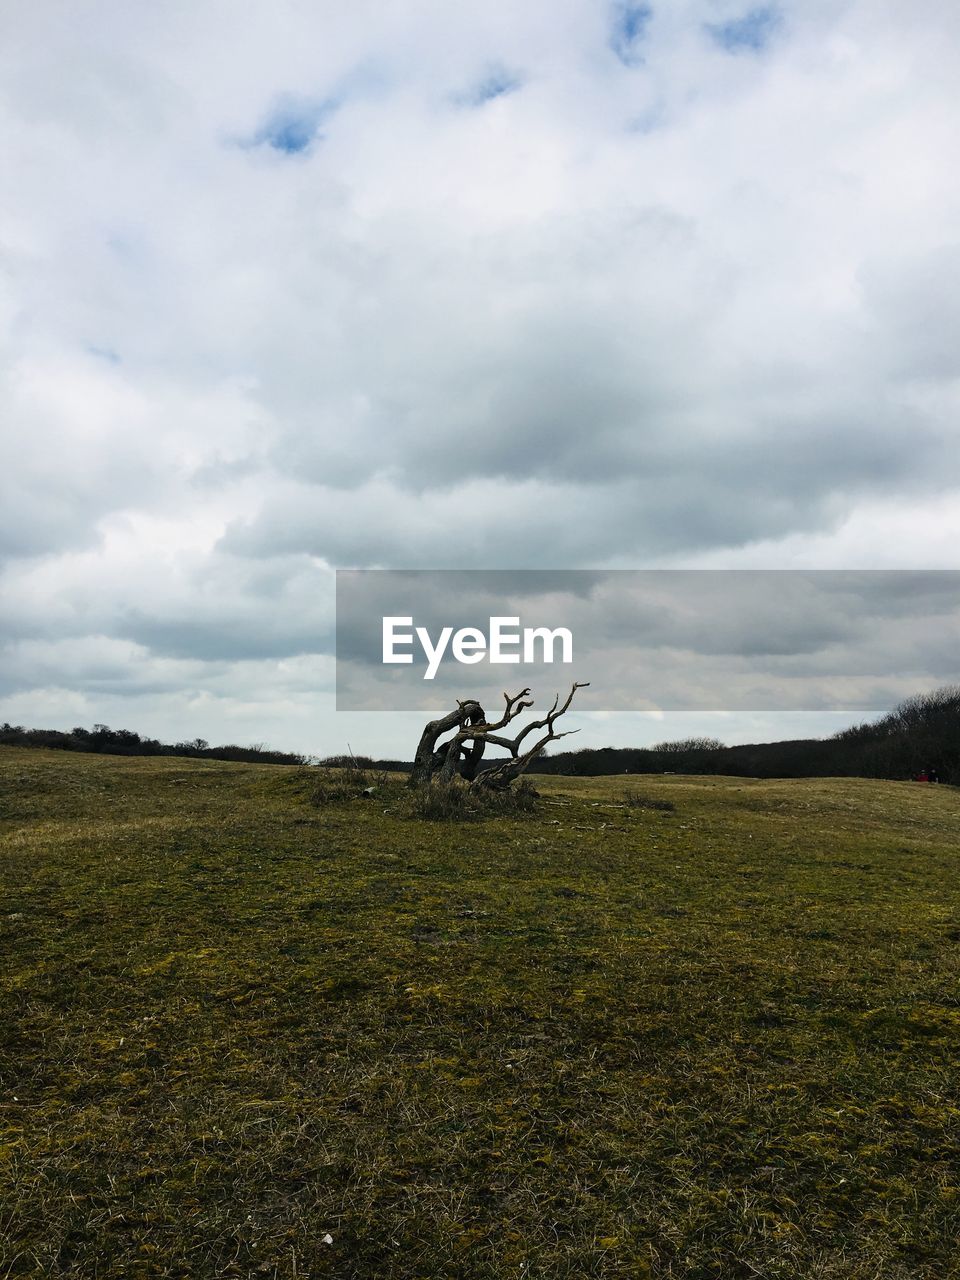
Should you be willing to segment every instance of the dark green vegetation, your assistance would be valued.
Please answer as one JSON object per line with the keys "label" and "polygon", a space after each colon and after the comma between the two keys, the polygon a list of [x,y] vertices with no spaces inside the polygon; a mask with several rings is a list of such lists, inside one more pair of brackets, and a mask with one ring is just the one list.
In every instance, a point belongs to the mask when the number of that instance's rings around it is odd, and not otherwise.
{"label": "dark green vegetation", "polygon": [[69,731],[32,728],[5,723],[0,726],[0,745],[22,746],[47,749],[60,749],[74,752],[131,756],[172,756],[295,765],[308,763],[302,754],[265,749],[263,745],[242,746],[235,744],[212,746],[203,738],[167,744],[126,729],[114,729],[97,723],[92,730],[77,726]]}
{"label": "dark green vegetation", "polygon": [[862,781],[647,778],[628,796],[622,780],[547,780],[535,814],[462,824],[414,818],[399,782],[365,798],[313,806],[307,771],[191,760],[119,758],[2,749],[2,1082],[0,1086],[0,1277],[605,1277],[942,1279],[959,1275],[960,884],[957,875],[960,792],[944,787]]}
{"label": "dark green vegetation", "polygon": [[767,778],[845,776],[907,780],[926,770],[934,770],[940,781],[960,786],[960,686],[953,685],[909,698],[875,721],[854,725],[827,738],[726,746],[707,737],[664,743],[648,748],[605,748],[563,752],[535,761],[531,771],[563,775],[600,776],[618,773],[660,773],[713,774]]}
{"label": "dark green vegetation", "polygon": [[[540,755],[530,764],[530,772],[567,776],[596,777],[625,773],[646,774],[674,773],[769,778],[841,776],[909,780],[923,771],[934,771],[939,782],[960,786],[960,686],[952,685],[909,698],[875,721],[852,726],[824,739],[806,739],[727,746],[712,738],[693,738],[641,748],[591,748]],[[169,746],[127,730],[113,730],[103,725],[66,732],[0,724],[0,744],[121,755],[166,755],[292,765],[310,763],[303,755],[253,746],[209,746],[202,738]],[[369,766],[393,772],[410,773],[412,761],[384,760],[379,762],[343,754],[319,762],[325,765]],[[488,757],[480,771],[497,763]]]}

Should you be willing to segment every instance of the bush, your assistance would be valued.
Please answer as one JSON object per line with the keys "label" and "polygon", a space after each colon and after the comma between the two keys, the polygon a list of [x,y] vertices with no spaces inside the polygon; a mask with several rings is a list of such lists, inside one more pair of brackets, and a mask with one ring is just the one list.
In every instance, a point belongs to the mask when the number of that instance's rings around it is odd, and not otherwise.
{"label": "bush", "polygon": [[431,821],[481,821],[487,818],[503,816],[514,816],[532,812],[539,793],[525,780],[514,787],[500,791],[468,786],[461,782],[433,783],[416,789],[412,792],[410,809],[412,816]]}
{"label": "bush", "polygon": [[319,761],[320,766],[327,769],[337,769],[358,770],[371,769],[375,763],[370,756],[356,756],[349,752],[325,757]]}
{"label": "bush", "polygon": [[365,767],[353,757],[341,757],[349,763],[337,768],[321,768],[311,773],[313,784],[310,803],[320,808],[369,796],[386,785],[386,775],[383,771],[375,772]]}
{"label": "bush", "polygon": [[623,802],[627,807],[673,813],[677,809],[672,801],[648,797],[636,792],[625,792],[623,798]]}

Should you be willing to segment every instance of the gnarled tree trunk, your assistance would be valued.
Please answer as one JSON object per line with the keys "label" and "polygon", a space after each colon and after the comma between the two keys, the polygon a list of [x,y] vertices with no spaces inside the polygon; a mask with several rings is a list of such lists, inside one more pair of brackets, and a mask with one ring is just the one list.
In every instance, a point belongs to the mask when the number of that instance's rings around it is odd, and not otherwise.
{"label": "gnarled tree trunk", "polygon": [[[434,781],[448,783],[459,776],[472,786],[501,790],[509,787],[550,742],[577,731],[557,732],[554,723],[567,711],[578,688],[586,687],[586,682],[574,684],[564,702],[556,696],[552,707],[544,718],[532,721],[512,738],[501,735],[500,731],[534,703],[527,688],[512,697],[504,692],[505,711],[499,720],[489,723],[481,705],[474,700],[459,701],[456,710],[425,725],[409,779],[410,786],[422,786]],[[507,757],[487,769],[479,768],[488,742],[508,752]],[[547,731],[533,741],[529,738],[539,730]],[[441,741],[452,730],[452,736]]]}

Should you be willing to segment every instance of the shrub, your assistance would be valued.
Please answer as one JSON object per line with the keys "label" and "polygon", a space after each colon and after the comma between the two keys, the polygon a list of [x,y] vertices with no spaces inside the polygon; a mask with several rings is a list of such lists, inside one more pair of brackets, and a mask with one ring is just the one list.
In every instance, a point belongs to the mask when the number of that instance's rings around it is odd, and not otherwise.
{"label": "shrub", "polygon": [[365,767],[353,757],[340,757],[349,762],[342,767],[334,768],[323,767],[312,772],[313,789],[310,798],[310,803],[319,808],[368,796],[386,785],[386,775],[383,771],[376,772]]}
{"label": "shrub", "polygon": [[412,790],[410,808],[412,816],[430,821],[481,821],[487,818],[502,816],[513,816],[532,812],[539,793],[525,780],[514,787],[500,791],[467,786],[457,780],[450,783],[432,783]]}
{"label": "shrub", "polygon": [[676,809],[674,803],[668,800],[654,798],[635,792],[625,792],[623,798],[623,802],[627,807],[673,813]]}

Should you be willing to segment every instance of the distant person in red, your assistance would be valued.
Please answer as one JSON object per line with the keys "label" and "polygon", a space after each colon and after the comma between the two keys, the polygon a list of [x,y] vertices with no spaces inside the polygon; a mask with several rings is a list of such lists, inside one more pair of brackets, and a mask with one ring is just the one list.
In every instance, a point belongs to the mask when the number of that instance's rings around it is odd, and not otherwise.
{"label": "distant person in red", "polygon": [[922,769],[915,779],[915,781],[926,783],[930,781],[927,769]]}

